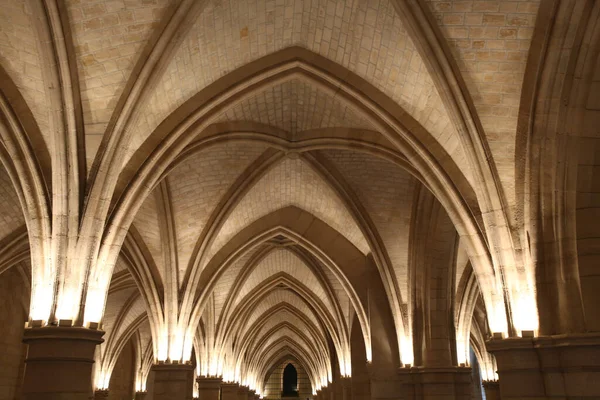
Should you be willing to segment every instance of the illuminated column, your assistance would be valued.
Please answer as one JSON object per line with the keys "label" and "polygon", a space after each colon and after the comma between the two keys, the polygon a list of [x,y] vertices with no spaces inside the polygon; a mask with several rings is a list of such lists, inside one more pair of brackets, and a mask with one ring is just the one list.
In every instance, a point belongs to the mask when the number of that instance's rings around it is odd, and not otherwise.
{"label": "illuminated column", "polygon": [[600,398],[600,333],[592,334],[567,334],[554,336],[530,337],[502,339],[498,338],[487,341],[487,350],[496,357],[498,371],[500,392],[502,400],[514,400],[568,398],[595,399]]}
{"label": "illuminated column", "polygon": [[472,395],[471,390],[471,368],[467,367],[413,367],[409,368],[402,368],[399,372],[403,382],[403,391],[407,399],[416,400],[424,400],[432,398],[441,398],[451,400],[470,400]]}
{"label": "illuminated column", "polygon": [[192,365],[188,364],[180,364],[163,363],[153,365],[152,369],[154,373],[154,396],[153,400],[191,400],[193,397],[193,374],[194,370]]}
{"label": "illuminated column", "polygon": [[103,400],[108,399],[109,395],[109,390],[107,389],[103,389],[105,390],[96,390],[94,394],[94,400]]}
{"label": "illuminated column", "polygon": [[248,398],[248,394],[249,388],[245,386],[241,386],[241,384],[238,389],[238,400],[247,400]]}
{"label": "illuminated column", "polygon": [[487,400],[501,400],[500,393],[500,389],[499,382],[497,381],[483,381],[483,385],[486,397]]}
{"label": "illuminated column", "polygon": [[221,389],[222,379],[220,378],[215,378],[199,377],[196,379],[198,386],[198,400],[219,400],[219,397]]}
{"label": "illuminated column", "polygon": [[342,391],[342,400],[351,400],[352,398],[352,379],[348,377],[344,378],[341,378],[340,380]]}
{"label": "illuminated column", "polygon": [[221,386],[221,400],[238,400],[238,395],[239,385],[235,383],[223,383]]}
{"label": "illuminated column", "polygon": [[135,400],[146,400],[147,394],[147,392],[136,392],[135,395]]}
{"label": "illuminated column", "polygon": [[77,400],[89,400],[92,396],[92,375],[96,346],[102,342],[103,331],[77,327],[60,327],[48,326],[44,327],[26,328],[24,334],[23,342],[28,344],[28,348],[23,385],[23,400],[58,400],[62,399]]}

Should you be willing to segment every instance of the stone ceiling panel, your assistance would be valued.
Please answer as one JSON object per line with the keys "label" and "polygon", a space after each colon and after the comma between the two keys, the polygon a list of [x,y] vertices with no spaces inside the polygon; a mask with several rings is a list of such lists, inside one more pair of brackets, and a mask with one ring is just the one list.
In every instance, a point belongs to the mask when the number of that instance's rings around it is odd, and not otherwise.
{"label": "stone ceiling panel", "polygon": [[[455,159],[462,159],[463,155],[447,113],[422,61],[393,6],[388,0],[375,0],[367,2],[347,2],[335,0],[320,0],[308,1],[294,0],[279,4],[264,0],[226,1],[210,0],[179,48],[132,127],[134,148],[140,145],[164,118],[196,93],[218,79],[247,63],[290,46],[300,46],[340,64],[365,79],[401,105],[432,133]],[[286,126],[294,126],[298,121],[290,121]]]}
{"label": "stone ceiling panel", "polygon": [[357,195],[375,225],[391,261],[402,296],[406,300],[408,280],[407,275],[409,238],[414,189],[417,183],[416,179],[402,168],[382,159],[360,153],[341,150],[333,150],[324,152],[327,158],[331,160]]}
{"label": "stone ceiling panel", "polygon": [[255,254],[256,250],[252,250],[242,256],[230,267],[221,275],[215,286],[213,293],[215,314],[217,318],[221,315],[225,303],[238,276],[242,269],[247,263],[251,257]]}
{"label": "stone ceiling panel", "polygon": [[263,326],[259,331],[257,337],[260,338],[265,336],[267,332],[274,328],[277,325],[286,322],[294,326],[309,336],[310,333],[309,329],[305,322],[295,315],[291,313],[287,310],[283,309],[283,310],[278,311],[269,317],[265,322]]}
{"label": "stone ceiling panel", "polygon": [[471,1],[445,0],[428,0],[428,4],[449,44],[472,98],[485,131],[491,151],[510,203],[514,203],[514,169],[515,137],[520,100],[525,68],[539,4],[539,0],[520,1],[498,0]]}
{"label": "stone ceiling panel", "polygon": [[165,270],[163,256],[162,239],[158,216],[158,207],[155,190],[146,198],[136,215],[133,224],[144,241],[163,280],[165,279]]}
{"label": "stone ceiling panel", "polygon": [[286,303],[296,308],[308,318],[317,327],[324,336],[324,332],[318,318],[312,310],[308,306],[296,293],[286,289],[275,289],[268,294],[255,308],[244,325],[243,332],[245,332],[251,328],[257,320],[259,318],[268,310],[280,304]]}
{"label": "stone ceiling panel", "polygon": [[92,162],[112,113],[139,56],[167,8],[175,0],[103,0],[97,1],[66,0],[68,11],[71,22],[80,80],[86,135],[88,165]]}
{"label": "stone ceiling panel", "polygon": [[282,327],[274,332],[267,338],[263,344],[258,350],[258,354],[263,354],[273,347],[274,343],[283,338],[287,338],[291,340],[299,345],[303,348],[311,355],[309,344],[302,338],[298,334],[287,327]]}
{"label": "stone ceiling panel", "polygon": [[184,276],[197,241],[201,233],[206,227],[206,223],[226,192],[245,169],[260,156],[265,149],[262,145],[243,143],[229,143],[223,145],[213,146],[192,156],[174,169],[168,176],[168,180],[175,223],[175,230],[177,237],[178,260],[180,272],[180,278]]}
{"label": "stone ceiling panel", "polygon": [[15,190],[14,190],[12,182],[5,168],[0,163],[0,204],[2,204],[2,212],[0,212],[0,241],[16,230],[24,226],[25,222],[24,216],[18,196]]}
{"label": "stone ceiling panel", "polygon": [[314,296],[324,302],[329,309],[333,309],[333,305],[327,296],[325,289],[317,277],[307,265],[296,255],[290,251],[285,249],[275,249],[266,256],[254,269],[247,278],[242,286],[236,296],[235,304],[237,305],[243,300],[245,296],[254,291],[262,283],[278,273],[285,273],[294,278],[310,289],[314,294]]}
{"label": "stone ceiling panel", "polygon": [[309,83],[298,79],[293,79],[256,94],[236,105],[223,114],[222,121],[253,121],[276,127],[293,134],[313,129],[335,127],[345,127],[368,130],[374,130],[374,127],[355,110],[347,106],[340,100]]}
{"label": "stone ceiling panel", "polygon": [[[107,298],[105,311],[102,323],[105,333],[105,337],[109,337],[115,325],[115,322],[123,307],[123,306],[137,289],[133,288],[122,290],[110,294]],[[106,345],[104,342],[101,347],[103,353],[106,349]]]}
{"label": "stone ceiling panel", "polygon": [[314,215],[325,222],[343,235],[366,255],[369,251],[369,247],[362,233],[343,203],[336,194],[309,165],[300,159],[287,158],[264,175],[245,196],[241,199],[224,224],[205,258],[206,262],[225,244],[238,232],[263,216],[287,206],[296,206]]}
{"label": "stone ceiling panel", "polygon": [[118,337],[122,336],[128,328],[137,318],[146,313],[145,303],[142,296],[138,296],[127,313],[124,317],[119,329],[116,333]]}
{"label": "stone ceiling panel", "polygon": [[343,315],[350,330],[353,319],[354,313],[354,309],[351,303],[348,295],[341,282],[336,278],[331,270],[322,266],[321,267],[325,277],[333,291],[335,297],[336,297],[342,311],[342,315]]}
{"label": "stone ceiling panel", "polygon": [[44,59],[39,48],[39,39],[33,19],[32,12],[27,0],[11,0],[3,2],[0,8],[0,63],[18,88],[31,110],[48,146],[52,144],[51,136],[49,130],[49,110],[42,68]]}

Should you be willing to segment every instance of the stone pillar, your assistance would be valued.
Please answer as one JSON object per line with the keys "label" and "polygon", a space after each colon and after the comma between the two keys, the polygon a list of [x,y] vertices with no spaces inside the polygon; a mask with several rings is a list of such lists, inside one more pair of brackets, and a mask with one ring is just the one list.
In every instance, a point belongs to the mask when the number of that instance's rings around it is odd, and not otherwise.
{"label": "stone pillar", "polygon": [[330,393],[329,386],[324,386],[326,387],[322,387],[320,396],[320,400],[329,400],[330,396],[329,391]]}
{"label": "stone pillar", "polygon": [[50,326],[46,327],[25,328],[23,340],[28,346],[23,386],[22,400],[81,400],[88,400],[93,397],[92,384],[92,373],[96,346],[102,342],[103,331],[77,327],[59,327]]}
{"label": "stone pillar", "polygon": [[221,386],[221,400],[238,400],[238,396],[239,386],[237,383],[223,383]]}
{"label": "stone pillar", "polygon": [[135,395],[135,400],[146,400],[147,394],[147,392],[136,392]]}
{"label": "stone pillar", "polygon": [[342,390],[342,400],[352,400],[352,379],[348,377],[340,378],[340,382]]}
{"label": "stone pillar", "polygon": [[96,390],[94,393],[94,400],[104,400],[108,399],[109,395],[109,390],[107,389],[103,389],[101,390]]}
{"label": "stone pillar", "polygon": [[483,386],[487,400],[501,400],[500,391],[500,386],[498,381],[483,381]]}
{"label": "stone pillar", "polygon": [[553,399],[600,399],[600,334],[590,334],[545,336],[536,338],[523,338],[491,339],[487,344],[488,351],[496,357],[498,369],[500,392],[502,400]]}
{"label": "stone pillar", "polygon": [[238,400],[247,400],[248,398],[248,394],[249,388],[245,386],[241,386],[241,384],[238,389]]}
{"label": "stone pillar", "polygon": [[220,396],[222,380],[221,378],[205,377],[199,377],[196,379],[198,386],[198,400],[219,400]]}
{"label": "stone pillar", "polygon": [[432,399],[467,400],[471,400],[471,368],[467,367],[428,368],[420,367],[413,367],[409,368],[402,368],[399,372],[403,382],[403,390],[406,400],[427,400]]}
{"label": "stone pillar", "polygon": [[193,397],[193,366],[189,364],[180,364],[163,363],[153,365],[152,369],[154,373],[154,396],[153,400],[191,400]]}

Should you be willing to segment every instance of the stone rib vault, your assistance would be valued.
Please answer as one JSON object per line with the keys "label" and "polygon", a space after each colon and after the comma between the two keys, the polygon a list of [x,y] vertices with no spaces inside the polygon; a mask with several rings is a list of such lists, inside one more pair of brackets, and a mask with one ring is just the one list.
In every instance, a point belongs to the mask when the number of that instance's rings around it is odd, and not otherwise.
{"label": "stone rib vault", "polygon": [[317,400],[547,400],[600,399],[600,0],[0,0],[0,400],[243,400],[295,398]]}

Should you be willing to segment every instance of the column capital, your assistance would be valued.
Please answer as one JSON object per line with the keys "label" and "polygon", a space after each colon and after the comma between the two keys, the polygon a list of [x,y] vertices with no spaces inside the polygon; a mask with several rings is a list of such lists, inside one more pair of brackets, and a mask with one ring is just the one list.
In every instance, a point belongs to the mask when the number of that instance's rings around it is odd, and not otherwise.
{"label": "column capital", "polygon": [[196,378],[196,382],[198,383],[198,387],[204,389],[220,389],[223,382],[221,377],[206,377],[200,376]]}
{"label": "column capital", "polygon": [[191,364],[185,363],[179,363],[161,362],[152,366],[152,370],[154,373],[154,400],[191,400],[193,391],[193,378],[194,368]]}
{"label": "column capital", "polygon": [[107,389],[99,389],[101,390],[96,390],[94,393],[94,400],[99,400],[108,399],[109,395],[109,390]]}
{"label": "column capital", "polygon": [[194,368],[191,363],[180,363],[162,362],[158,362],[160,363],[153,364],[152,369],[156,371],[171,371],[192,370],[193,372]]}
{"label": "column capital", "polygon": [[25,373],[23,383],[23,400],[44,398],[49,400],[61,398],[79,399],[86,400],[93,396],[92,389],[92,372],[96,348],[103,340],[104,331],[80,327],[54,326],[46,326],[42,327],[29,327],[24,330],[23,341],[28,347]]}
{"label": "column capital", "polygon": [[84,342],[88,342],[94,345],[94,346],[103,342],[102,336],[104,335],[105,331],[79,327],[43,326],[45,327],[29,327],[24,329],[23,342],[27,344],[31,344],[37,341],[53,341],[70,340]]}
{"label": "column capital", "polygon": [[147,392],[143,391],[139,391],[135,393],[135,400],[145,400],[147,396]]}

